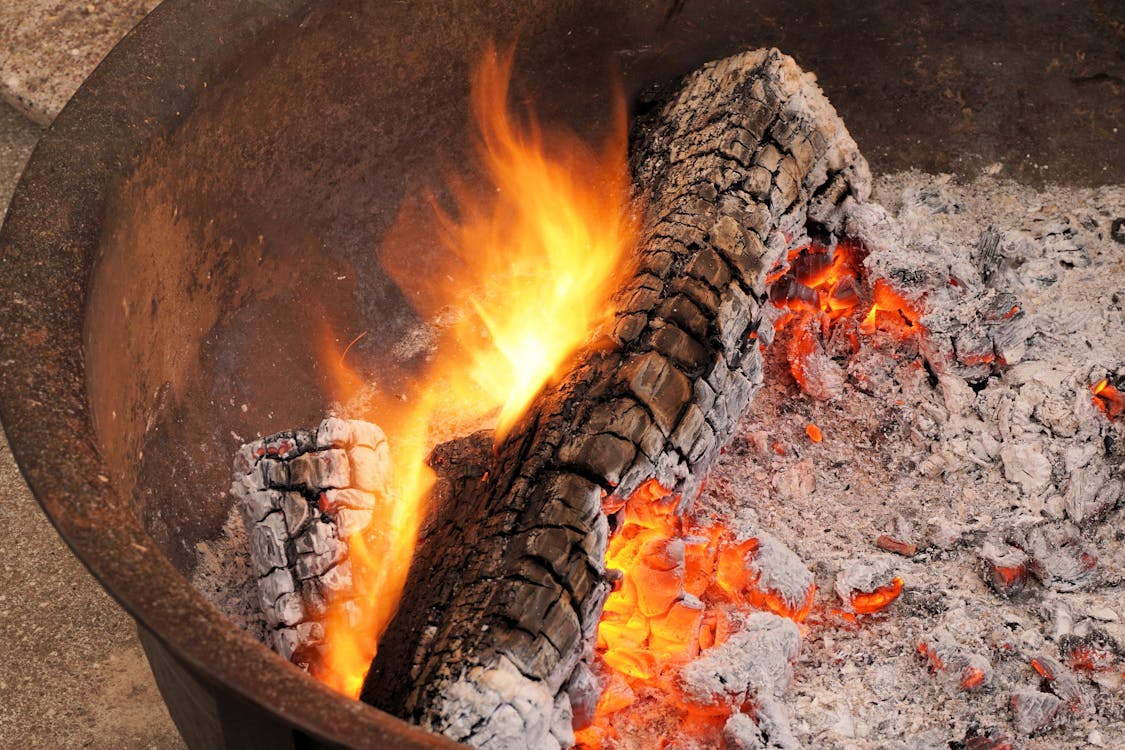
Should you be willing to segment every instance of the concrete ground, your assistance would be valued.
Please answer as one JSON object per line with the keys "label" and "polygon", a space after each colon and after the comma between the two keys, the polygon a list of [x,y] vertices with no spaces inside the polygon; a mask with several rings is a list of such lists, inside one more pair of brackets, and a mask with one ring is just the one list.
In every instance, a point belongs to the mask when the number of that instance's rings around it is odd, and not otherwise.
{"label": "concrete ground", "polygon": [[[0,432],[0,697],[0,750],[95,748],[110,750],[184,747],[163,703],[137,639],[134,624],[69,551],[41,511],[15,465],[5,437]],[[5,213],[15,185],[42,129],[0,101],[0,217]]]}
{"label": "concrete ground", "polygon": [[[69,551],[41,511],[15,465],[5,437],[0,430],[0,634],[0,749],[67,748],[184,748],[164,705],[136,636],[134,624]],[[104,54],[157,0],[89,0],[80,4],[58,0],[13,0],[0,3],[0,218],[5,212],[19,176],[43,130],[27,116],[42,124],[49,123]],[[4,98],[21,111],[4,104]]]}
{"label": "concrete ground", "polygon": [[51,122],[89,73],[120,38],[158,4],[158,0],[4,0],[0,4],[0,96],[36,122],[45,125]]}

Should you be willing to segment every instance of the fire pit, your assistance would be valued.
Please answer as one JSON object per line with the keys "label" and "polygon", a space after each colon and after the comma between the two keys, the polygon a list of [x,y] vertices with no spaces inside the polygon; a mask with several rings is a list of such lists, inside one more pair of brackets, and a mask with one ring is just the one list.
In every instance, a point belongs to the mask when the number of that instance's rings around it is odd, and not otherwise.
{"label": "fire pit", "polygon": [[[420,322],[389,278],[371,264],[372,250],[388,230],[403,196],[420,185],[437,185],[444,160],[458,157],[465,142],[465,71],[498,25],[523,28],[517,73],[529,89],[554,92],[542,105],[545,117],[584,122],[606,111],[606,55],[615,51],[631,93],[647,92],[702,62],[745,47],[753,24],[743,10],[709,5],[612,11],[549,4],[540,9],[375,9],[347,4],[280,11],[210,6],[202,18],[192,2],[164,6],[90,80],[33,159],[3,233],[9,284],[17,292],[5,307],[4,416],[15,454],[42,503],[73,547],[137,617],[163,690],[184,736],[200,746],[292,745],[295,731],[322,741],[359,747],[391,741],[434,747],[445,742],[316,685],[220,617],[185,583],[201,546],[215,537],[226,518],[225,461],[232,440],[319,420],[330,397],[322,353],[323,324],[345,344],[367,331],[349,352],[390,383],[408,383],[415,373],[409,358],[386,357]],[[455,11],[462,20],[456,46],[444,34],[428,35]],[[1005,583],[1009,549],[981,554]],[[908,163],[919,148],[903,140],[883,167]],[[155,83],[124,89],[118,82],[142,66]],[[63,180],[65,203],[45,199],[47,177]],[[176,40],[177,54],[150,52],[153,39]],[[856,133],[877,114],[860,111],[850,123]],[[1044,679],[1058,681],[1056,666],[1040,661]],[[124,179],[107,179],[107,169],[124,171]],[[928,653],[953,647],[936,641]],[[943,145],[959,153],[956,136]]]}

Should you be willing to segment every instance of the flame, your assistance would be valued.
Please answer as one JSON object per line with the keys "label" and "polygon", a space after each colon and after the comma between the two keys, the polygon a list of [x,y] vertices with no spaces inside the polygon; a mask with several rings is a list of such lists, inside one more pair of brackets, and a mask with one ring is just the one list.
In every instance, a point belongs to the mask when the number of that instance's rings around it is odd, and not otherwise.
{"label": "flame", "polygon": [[[607,673],[607,685],[598,702],[593,723],[575,732],[579,748],[599,748],[610,744],[626,726],[647,724],[655,716],[674,716],[676,731],[704,743],[717,742],[723,725],[737,706],[700,704],[680,691],[675,679],[679,669],[707,649],[724,642],[732,629],[731,612],[753,608],[769,610],[800,622],[810,613],[815,589],[810,588],[804,600],[793,605],[779,593],[762,586],[751,565],[760,547],[756,538],[737,541],[732,531],[720,523],[698,524],[678,513],[680,499],[651,479],[623,503],[610,497],[607,512],[621,512],[623,520],[607,549],[607,567],[621,572],[620,584],[607,599],[598,631],[596,651]],[[659,697],[653,701],[643,700],[652,694]]]}
{"label": "flame", "polygon": [[637,225],[630,203],[626,119],[622,96],[618,95],[613,134],[597,153],[572,135],[555,132],[548,137],[533,117],[524,126],[511,117],[506,106],[512,60],[510,53],[500,56],[490,47],[473,81],[472,110],[479,127],[478,156],[494,191],[487,203],[463,184],[455,184],[458,220],[437,209],[443,230],[443,243],[457,263],[457,274],[429,279],[438,286],[424,294],[464,312],[453,335],[470,354],[470,378],[501,409],[497,426],[498,439],[506,433],[543,386],[562,369],[567,359],[613,315],[611,296],[628,270],[627,253],[636,243]]}
{"label": "flame", "polygon": [[901,336],[905,337],[917,332],[920,327],[921,314],[913,305],[897,292],[883,278],[876,281],[873,291],[874,303],[865,321],[865,325],[869,319],[872,325],[871,331],[863,331],[866,333],[873,332],[875,328],[883,328],[889,330],[898,330]]}
{"label": "flame", "polygon": [[873,333],[876,329],[876,324],[878,309],[878,305],[876,302],[871,308],[863,320],[860,327],[861,331],[868,334]]}
{"label": "flame", "polygon": [[497,441],[509,430],[543,386],[565,369],[570,358],[614,315],[610,297],[629,270],[628,255],[635,244],[637,227],[631,202],[623,98],[618,96],[613,132],[599,151],[591,148],[572,135],[545,131],[530,114],[521,122],[510,115],[507,106],[512,54],[499,54],[490,46],[474,74],[471,101],[477,126],[479,159],[492,189],[474,192],[455,181],[456,216],[433,207],[449,264],[439,273],[419,273],[417,244],[391,233],[380,252],[382,264],[425,319],[440,309],[456,322],[445,329],[416,386],[406,399],[364,385],[325,334],[326,362],[341,402],[364,390],[364,416],[381,425],[388,436],[395,474],[390,495],[366,530],[349,536],[349,562],[353,568],[353,591],[329,601],[324,651],[312,671],[322,681],[348,696],[358,696],[380,637],[394,615],[402,595],[434,476],[425,462],[434,444],[450,434],[463,434],[449,427],[497,418]]}

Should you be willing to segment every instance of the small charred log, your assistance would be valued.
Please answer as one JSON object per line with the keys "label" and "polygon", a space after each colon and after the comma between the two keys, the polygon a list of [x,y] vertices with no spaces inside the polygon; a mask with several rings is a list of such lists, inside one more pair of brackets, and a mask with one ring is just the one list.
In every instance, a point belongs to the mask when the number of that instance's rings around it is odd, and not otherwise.
{"label": "small charred log", "polygon": [[258,582],[259,602],[271,645],[283,657],[306,667],[315,661],[324,637],[324,620],[330,599],[337,602],[354,620],[360,618],[360,606],[350,599],[360,593],[353,591],[353,572],[348,549],[348,537],[369,527],[377,508],[390,501],[387,485],[390,475],[390,458],[384,433],[378,426],[362,421],[326,418],[316,430],[288,430],[242,445],[233,462],[231,494],[238,501]]}
{"label": "small charred log", "polygon": [[609,526],[602,508],[606,496],[627,497],[651,478],[690,501],[703,475],[733,431],[762,378],[761,347],[773,330],[763,323],[767,273],[812,220],[818,232],[839,232],[844,204],[866,198],[870,179],[865,160],[812,77],[776,50],[762,50],[710,63],[687,77],[672,97],[638,124],[633,143],[634,179],[638,192],[649,197],[635,275],[621,293],[611,342],[582,351],[562,381],[545,389],[496,452],[486,481],[447,503],[423,532],[399,613],[384,636],[362,693],[364,701],[460,741],[482,747],[554,748],[573,744],[571,695],[590,697],[582,662],[590,658],[601,610],[610,589],[604,563]]}

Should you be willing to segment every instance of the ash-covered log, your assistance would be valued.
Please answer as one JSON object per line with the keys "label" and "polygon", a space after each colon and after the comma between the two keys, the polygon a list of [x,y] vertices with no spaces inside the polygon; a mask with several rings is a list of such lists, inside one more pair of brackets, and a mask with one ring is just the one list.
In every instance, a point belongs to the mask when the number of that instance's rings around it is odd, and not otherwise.
{"label": "ash-covered log", "polygon": [[368,422],[330,418],[323,420],[316,430],[293,430],[279,433],[242,445],[233,462],[231,494],[239,504],[250,548],[251,561],[258,577],[259,605],[265,618],[271,646],[285,658],[305,667],[313,663],[324,636],[323,619],[331,600],[358,621],[360,610],[351,599],[361,594],[353,590],[353,572],[348,553],[348,537],[369,527],[376,508],[389,500],[390,457],[383,430]]}
{"label": "ash-covered log", "polygon": [[610,582],[605,567],[606,542],[613,522],[602,512],[606,497],[626,498],[650,478],[691,502],[705,472],[731,434],[763,377],[760,347],[773,330],[763,322],[767,272],[813,221],[819,233],[840,231],[844,205],[866,198],[870,183],[866,162],[813,78],[777,50],[759,50],[711,63],[688,76],[662,107],[639,124],[632,147],[636,191],[648,198],[636,273],[623,291],[610,343],[582,351],[562,381],[545,389],[498,449],[486,484],[478,491],[454,499],[423,530],[400,611],[385,634],[361,695],[366,702],[453,738],[479,747],[555,748],[572,745],[572,698],[586,704],[599,688],[586,665]]}

